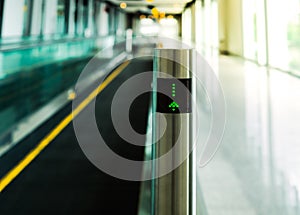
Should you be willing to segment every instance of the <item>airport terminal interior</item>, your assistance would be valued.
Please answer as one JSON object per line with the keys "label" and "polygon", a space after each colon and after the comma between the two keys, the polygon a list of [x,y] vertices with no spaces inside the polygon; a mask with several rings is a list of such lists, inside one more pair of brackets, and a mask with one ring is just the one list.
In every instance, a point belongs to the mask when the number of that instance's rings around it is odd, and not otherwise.
{"label": "airport terminal interior", "polygon": [[0,215],[30,214],[153,215],[300,215],[300,0],[91,0],[1,0],[0,5]]}

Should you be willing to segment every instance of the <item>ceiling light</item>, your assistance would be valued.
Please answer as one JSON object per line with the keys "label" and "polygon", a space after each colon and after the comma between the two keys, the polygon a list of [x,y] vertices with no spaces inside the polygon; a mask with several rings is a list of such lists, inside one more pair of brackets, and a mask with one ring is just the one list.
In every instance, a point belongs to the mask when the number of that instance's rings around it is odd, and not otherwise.
{"label": "ceiling light", "polygon": [[160,14],[160,18],[165,18],[165,12],[163,11],[164,12],[160,12],[159,16]]}
{"label": "ceiling light", "polygon": [[151,11],[152,13],[154,15],[159,13],[158,9],[154,7],[154,9],[153,7]]}
{"label": "ceiling light", "polygon": [[120,4],[120,8],[124,9],[127,8],[127,4],[125,2],[121,2]]}

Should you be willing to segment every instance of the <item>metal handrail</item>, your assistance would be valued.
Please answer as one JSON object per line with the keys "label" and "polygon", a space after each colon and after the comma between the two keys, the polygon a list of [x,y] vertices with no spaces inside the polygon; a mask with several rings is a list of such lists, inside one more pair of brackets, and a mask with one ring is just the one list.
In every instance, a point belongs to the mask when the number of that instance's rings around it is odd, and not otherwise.
{"label": "metal handrail", "polygon": [[[106,35],[108,36],[103,36],[85,37],[77,37],[69,38],[71,37],[51,40],[46,40],[46,41],[41,39],[37,41],[35,39],[34,42],[28,42],[28,45],[25,41],[21,42],[12,43],[8,44],[4,44],[0,45],[0,52],[4,52],[15,51],[38,47],[45,46],[62,43],[69,42],[78,42],[88,40],[93,40],[107,38],[114,36],[112,35]],[[6,46],[11,46],[9,47],[3,47],[3,45]],[[20,44],[26,44],[21,46],[20,45]],[[20,47],[15,47],[18,46]]]}

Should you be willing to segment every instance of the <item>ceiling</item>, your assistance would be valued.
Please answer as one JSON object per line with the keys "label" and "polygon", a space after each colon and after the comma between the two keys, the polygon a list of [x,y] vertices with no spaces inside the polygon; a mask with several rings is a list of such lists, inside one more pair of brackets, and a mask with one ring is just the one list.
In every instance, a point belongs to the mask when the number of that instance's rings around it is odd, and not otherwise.
{"label": "ceiling", "polygon": [[168,15],[169,14],[178,14],[182,13],[184,8],[186,4],[192,1],[193,0],[127,0],[123,1],[119,0],[111,0],[109,1],[116,5],[120,5],[120,3],[124,2],[128,5],[127,6],[124,10],[129,13],[135,13],[139,11],[142,13],[150,14],[151,12],[151,8],[156,7],[159,12],[162,12]]}

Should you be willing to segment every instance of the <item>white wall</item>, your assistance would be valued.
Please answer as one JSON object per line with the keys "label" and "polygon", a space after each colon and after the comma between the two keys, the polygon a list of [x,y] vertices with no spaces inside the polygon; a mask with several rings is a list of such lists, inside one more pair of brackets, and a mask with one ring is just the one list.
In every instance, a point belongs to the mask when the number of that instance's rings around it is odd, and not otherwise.
{"label": "white wall", "polygon": [[183,12],[182,17],[182,37],[183,41],[185,41],[190,42],[192,39],[192,13],[191,8],[188,8]]}
{"label": "white wall", "polygon": [[178,21],[176,19],[172,18],[173,19],[167,18],[163,18],[165,19],[161,19],[159,23],[160,23],[160,30],[159,35],[163,37],[176,38],[178,38],[179,30]]}
{"label": "white wall", "polygon": [[3,21],[2,30],[2,36],[4,37],[17,36],[22,36],[23,31],[24,11],[24,0],[5,0],[4,7]]}
{"label": "white wall", "polygon": [[225,1],[225,5],[224,9],[226,9],[225,13],[222,14],[226,16],[225,22],[225,26],[226,30],[225,37],[227,47],[227,51],[232,54],[237,54],[235,55],[243,56],[243,48],[242,27],[242,0],[219,0],[221,1]]}
{"label": "white wall", "polygon": [[240,55],[238,56],[243,56],[243,45],[242,22],[242,0],[218,0],[219,32],[219,49],[222,51],[227,51],[231,54]]}

